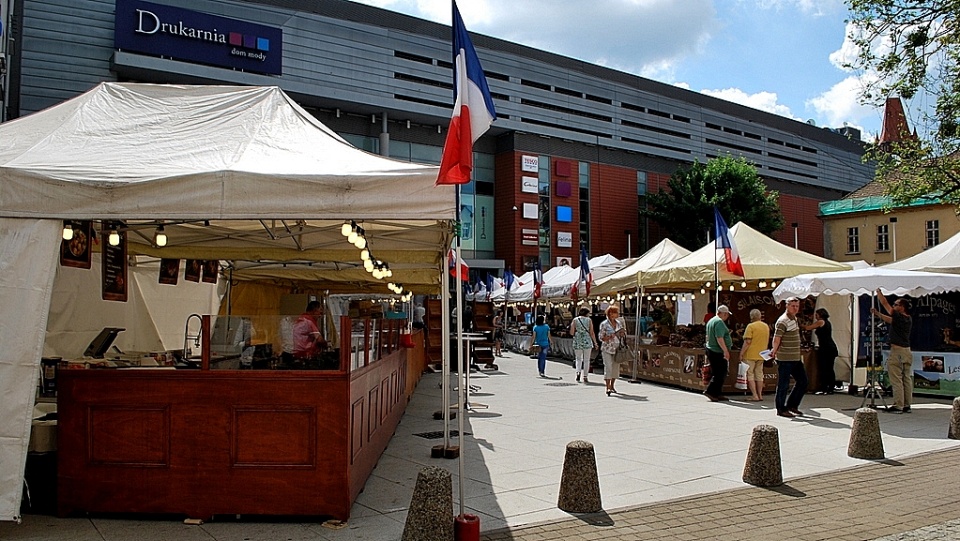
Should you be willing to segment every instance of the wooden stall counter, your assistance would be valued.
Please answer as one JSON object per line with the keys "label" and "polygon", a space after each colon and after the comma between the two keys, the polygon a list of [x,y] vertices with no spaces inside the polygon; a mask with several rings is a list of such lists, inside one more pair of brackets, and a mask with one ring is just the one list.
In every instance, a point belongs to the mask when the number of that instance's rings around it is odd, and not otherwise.
{"label": "wooden stall counter", "polygon": [[[704,348],[684,348],[668,346],[640,345],[638,349],[638,359],[636,365],[636,379],[667,384],[693,390],[702,390],[706,388],[703,382],[703,367],[707,363]],[[735,385],[739,367],[739,350],[733,350],[729,360],[727,376],[724,383],[723,392],[729,394],[746,393],[746,390],[736,389]],[[814,350],[804,350],[804,365],[810,382],[807,392],[813,392],[813,385],[816,375],[816,359]],[[775,390],[778,379],[778,370],[775,366],[764,368],[764,389],[766,393],[771,393]],[[634,367],[621,366],[621,376],[631,376]]]}
{"label": "wooden stall counter", "polygon": [[340,370],[63,370],[59,379],[58,512],[61,516],[76,512],[173,514],[206,520],[217,514],[290,515],[328,516],[346,521],[353,503],[389,441],[403,413],[420,372],[409,373],[424,364],[422,340],[416,340],[412,347],[390,348],[376,361],[369,359],[353,370],[344,358]]}

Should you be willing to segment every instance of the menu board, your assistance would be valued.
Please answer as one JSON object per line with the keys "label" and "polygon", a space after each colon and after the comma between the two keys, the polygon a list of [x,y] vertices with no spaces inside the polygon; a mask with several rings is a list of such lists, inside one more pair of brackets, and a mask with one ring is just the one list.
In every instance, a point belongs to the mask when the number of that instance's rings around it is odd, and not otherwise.
{"label": "menu board", "polygon": [[110,232],[106,226],[101,232],[102,260],[102,300],[126,302],[128,298],[127,289],[127,279],[128,281],[126,258],[127,254],[126,235],[123,231],[119,232],[121,242],[116,246],[110,245],[108,238]]}
{"label": "menu board", "polygon": [[68,267],[91,269],[92,221],[68,220],[64,222],[64,226],[70,225],[73,232],[73,237],[69,240],[62,240],[60,252],[60,265]]}

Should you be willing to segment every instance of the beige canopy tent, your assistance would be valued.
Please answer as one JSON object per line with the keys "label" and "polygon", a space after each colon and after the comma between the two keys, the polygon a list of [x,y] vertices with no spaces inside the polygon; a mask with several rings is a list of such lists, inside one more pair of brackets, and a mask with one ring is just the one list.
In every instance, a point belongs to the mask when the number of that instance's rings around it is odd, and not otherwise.
{"label": "beige canopy tent", "polygon": [[883,268],[902,270],[908,270],[941,273],[960,274],[960,232],[945,241],[937,245],[908,258],[897,261],[884,265]]}
{"label": "beige canopy tent", "polygon": [[[0,125],[0,294],[5,301],[0,317],[0,439],[0,520],[13,520],[18,516],[38,370],[56,275],[64,220],[90,220],[95,231],[113,219],[127,240],[128,254],[170,258],[219,259],[234,279],[305,280],[334,289],[389,292],[383,283],[361,269],[359,249],[348,244],[339,230],[352,221],[363,228],[370,251],[394,270],[393,280],[415,291],[439,291],[441,261],[450,241],[451,222],[456,218],[454,190],[435,186],[437,167],[398,162],[360,151],[329,130],[276,87],[179,86],[105,83],[78,97],[37,113]],[[153,234],[163,224],[169,243],[161,248],[153,244]]]}
{"label": "beige canopy tent", "polygon": [[[663,265],[649,269],[638,277],[639,285],[645,288],[688,290],[701,288],[707,282],[715,283],[718,279],[722,282],[741,281],[777,280],[802,274],[846,270],[851,269],[849,265],[833,261],[789,247],[739,222],[730,228],[740,256],[745,276],[740,278],[726,271],[722,254],[717,251],[713,241],[684,257]],[[715,266],[718,256],[720,261],[718,276]]]}
{"label": "beige canopy tent", "polygon": [[591,290],[591,295],[597,296],[610,294],[628,290],[633,291],[638,287],[640,274],[652,268],[666,264],[688,255],[690,251],[677,244],[669,239],[664,239],[659,243],[648,250],[630,265],[598,281]]}

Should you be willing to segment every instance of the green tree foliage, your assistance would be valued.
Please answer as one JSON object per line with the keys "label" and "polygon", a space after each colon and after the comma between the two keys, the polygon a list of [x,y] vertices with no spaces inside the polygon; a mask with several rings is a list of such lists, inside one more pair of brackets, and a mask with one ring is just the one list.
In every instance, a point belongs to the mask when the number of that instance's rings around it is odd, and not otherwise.
{"label": "green tree foliage", "polygon": [[960,142],[960,16],[960,0],[846,0],[851,12],[850,22],[855,27],[850,36],[856,50],[856,58],[846,64],[848,68],[863,70],[861,101],[880,106],[888,96],[899,96],[909,101],[917,97],[918,103],[929,103],[930,107],[921,111],[919,137],[890,145],[872,145],[864,158],[878,162],[877,176],[896,205],[900,205],[919,199],[934,199],[960,206],[960,163],[957,158]]}
{"label": "green tree foliage", "polygon": [[767,190],[754,165],[741,158],[722,156],[704,163],[696,161],[690,168],[679,168],[668,181],[669,192],[661,189],[655,194],[649,195],[646,214],[665,229],[670,239],[691,250],[701,248],[708,240],[713,238],[714,218],[713,207],[717,207],[730,227],[742,221],[759,231],[768,235],[782,229],[784,222],[778,203],[779,193]]}

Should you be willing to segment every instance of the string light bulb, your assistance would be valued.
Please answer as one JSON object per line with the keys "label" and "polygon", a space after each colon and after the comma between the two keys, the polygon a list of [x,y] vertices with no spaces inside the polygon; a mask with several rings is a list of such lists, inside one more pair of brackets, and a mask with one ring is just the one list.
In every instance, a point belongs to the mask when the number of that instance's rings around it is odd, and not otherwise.
{"label": "string light bulb", "polygon": [[362,261],[367,262],[370,258],[370,254],[368,249],[367,248],[363,248],[360,253],[360,257]]}
{"label": "string light bulb", "polygon": [[746,288],[747,284],[747,283],[745,280],[741,282],[741,288],[744,289]]}
{"label": "string light bulb", "polygon": [[154,237],[154,242],[157,247],[163,247],[167,245],[167,236],[164,229],[164,227],[162,224],[157,227]]}
{"label": "string light bulb", "polygon": [[62,239],[67,241],[72,240],[74,236],[74,232],[71,224],[65,223],[63,227],[62,234]]}
{"label": "string light bulb", "polygon": [[767,284],[765,280],[762,280],[758,283],[758,287],[762,289],[766,288]]}
{"label": "string light bulb", "polygon": [[341,234],[345,237],[349,236],[351,232],[355,229],[355,223],[351,221],[352,222],[344,222],[341,227]]}
{"label": "string light bulb", "polygon": [[114,246],[118,246],[120,243],[120,235],[116,228],[112,228],[109,233],[108,237],[108,241],[109,245]]}

